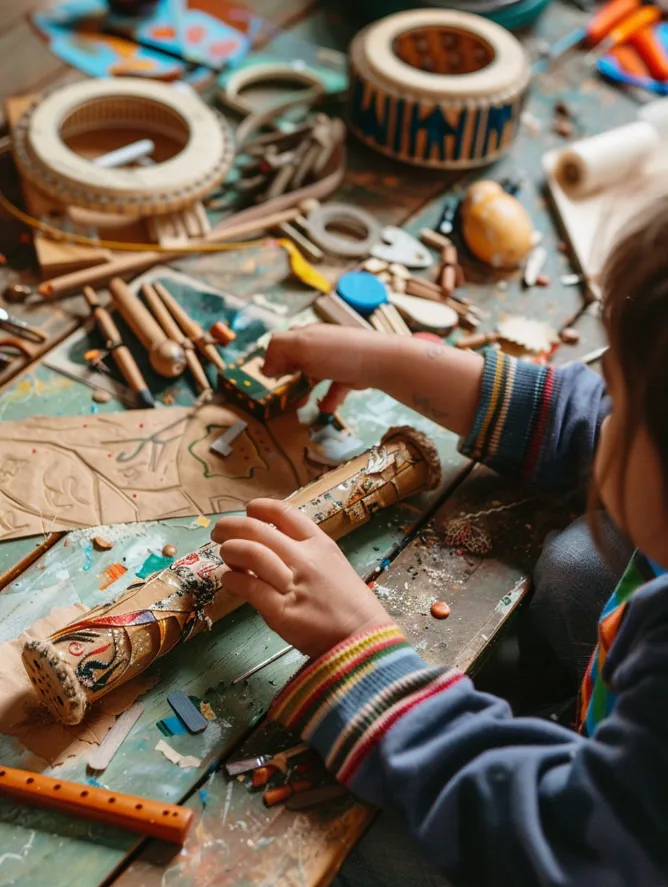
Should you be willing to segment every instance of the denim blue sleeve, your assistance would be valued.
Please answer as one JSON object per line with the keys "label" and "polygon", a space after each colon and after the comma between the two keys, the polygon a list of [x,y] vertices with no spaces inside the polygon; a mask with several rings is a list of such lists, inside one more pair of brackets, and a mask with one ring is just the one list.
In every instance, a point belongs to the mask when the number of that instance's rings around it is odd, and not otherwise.
{"label": "denim blue sleeve", "polygon": [[424,663],[396,626],[386,626],[349,639],[300,673],[276,699],[269,716],[298,732],[317,749],[338,779],[367,801],[400,815],[427,855],[457,885],[481,887],[657,887],[668,884],[668,754],[668,710],[663,702],[668,696],[668,617],[647,650],[640,643],[611,677],[619,696],[618,706],[592,738],[585,738],[546,720],[513,717],[506,702],[475,690],[470,679],[458,671],[432,667]]}
{"label": "denim blue sleeve", "polygon": [[584,485],[589,477],[601,422],[610,410],[610,402],[605,393],[603,380],[581,363],[558,369],[519,361],[501,352],[490,349],[486,352],[481,393],[477,412],[470,432],[460,445],[462,453],[504,474],[531,480],[550,490],[568,490]]}

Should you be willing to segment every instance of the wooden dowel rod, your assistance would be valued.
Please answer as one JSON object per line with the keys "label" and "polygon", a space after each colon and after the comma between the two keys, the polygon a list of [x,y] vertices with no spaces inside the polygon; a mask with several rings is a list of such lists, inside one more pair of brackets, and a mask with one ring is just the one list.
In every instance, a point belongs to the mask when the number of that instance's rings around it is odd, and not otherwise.
{"label": "wooden dowel rod", "polygon": [[211,386],[204,370],[194,350],[192,342],[180,328],[151,284],[145,283],[142,287],[142,292],[151,310],[169,338],[181,345],[184,351],[186,361],[195,381],[199,391],[211,390]]}
{"label": "wooden dowel rod", "polygon": [[150,312],[141,301],[120,278],[113,278],[108,286],[115,304],[124,319],[147,350],[151,364],[158,373],[168,378],[179,376],[184,371],[186,364],[184,352],[180,345],[168,337]]}
{"label": "wooden dowel rod", "polygon": [[[130,254],[93,267],[72,272],[43,282],[39,288],[39,292],[48,298],[57,298],[68,293],[79,291],[85,285],[105,284],[113,277],[124,277],[131,276],[160,262],[167,262],[184,255],[178,251],[168,252],[150,250]],[[291,222],[300,214],[298,208],[294,207],[257,218],[239,222],[235,225],[222,223],[211,231],[206,237],[199,241],[190,241],[189,246],[195,247],[199,244],[208,244],[223,243],[261,232],[286,222]]]}
{"label": "wooden dowel rod", "polygon": [[21,803],[54,809],[62,812],[182,845],[184,841],[194,812],[187,808],[59,779],[0,765],[0,795],[8,795]]}
{"label": "wooden dowel rod", "polygon": [[202,327],[192,319],[164,285],[156,281],[154,285],[155,291],[181,328],[194,343],[202,355],[211,362],[221,371],[226,370],[226,365],[214,344],[208,340]]}

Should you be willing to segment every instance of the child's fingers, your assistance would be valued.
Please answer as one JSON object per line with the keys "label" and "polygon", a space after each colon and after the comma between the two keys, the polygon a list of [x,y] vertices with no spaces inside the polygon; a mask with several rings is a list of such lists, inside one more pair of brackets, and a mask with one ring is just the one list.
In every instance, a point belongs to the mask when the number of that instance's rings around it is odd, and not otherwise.
{"label": "child's fingers", "polygon": [[252,501],[248,504],[246,512],[248,516],[273,525],[286,535],[297,541],[304,541],[318,534],[318,528],[313,521],[297,509],[282,500],[260,498]]}
{"label": "child's fingers", "polygon": [[275,589],[263,581],[246,573],[227,571],[222,578],[223,587],[231,594],[247,602],[262,614],[265,619],[271,623],[279,617],[283,609],[285,600]]}
{"label": "child's fingers", "polygon": [[212,540],[220,544],[232,539],[244,539],[265,545],[273,551],[286,563],[292,563],[298,555],[295,540],[286,535],[270,523],[254,518],[238,515],[221,518],[217,523],[212,534]]}
{"label": "child's fingers", "polygon": [[276,553],[260,543],[243,539],[233,539],[224,542],[221,548],[221,555],[227,566],[237,570],[250,571],[281,593],[286,593],[293,579],[293,572],[280,558]]}

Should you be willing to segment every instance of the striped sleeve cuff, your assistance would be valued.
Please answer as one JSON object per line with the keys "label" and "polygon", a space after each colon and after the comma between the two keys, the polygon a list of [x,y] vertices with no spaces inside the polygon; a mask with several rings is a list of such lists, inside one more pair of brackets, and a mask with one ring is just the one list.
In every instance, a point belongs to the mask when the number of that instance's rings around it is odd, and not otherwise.
{"label": "striped sleeve cuff", "polygon": [[276,698],[268,716],[298,733],[321,753],[328,768],[347,786],[351,783],[375,747],[396,722],[422,701],[446,690],[464,676],[462,672],[427,666],[409,643],[396,625],[387,625],[349,638],[300,672]]}
{"label": "striped sleeve cuff", "polygon": [[488,349],[485,353],[485,361],[480,398],[476,415],[469,435],[461,440],[459,449],[464,455],[486,464],[497,471],[534,480],[538,475],[550,416],[557,392],[559,380],[554,368],[540,366],[515,359],[498,350]]}

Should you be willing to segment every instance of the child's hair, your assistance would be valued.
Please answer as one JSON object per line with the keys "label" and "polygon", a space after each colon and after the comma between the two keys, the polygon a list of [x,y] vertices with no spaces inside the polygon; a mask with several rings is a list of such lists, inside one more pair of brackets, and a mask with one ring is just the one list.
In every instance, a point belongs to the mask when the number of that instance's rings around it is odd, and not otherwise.
{"label": "child's hair", "polygon": [[[601,280],[603,298],[602,317],[610,345],[610,355],[620,369],[626,391],[627,416],[622,438],[618,443],[622,466],[627,462],[635,431],[644,425],[661,459],[664,485],[668,496],[668,198],[664,196],[635,218],[618,238],[606,261]],[[624,475],[622,470],[619,480],[620,500],[623,504]]]}

